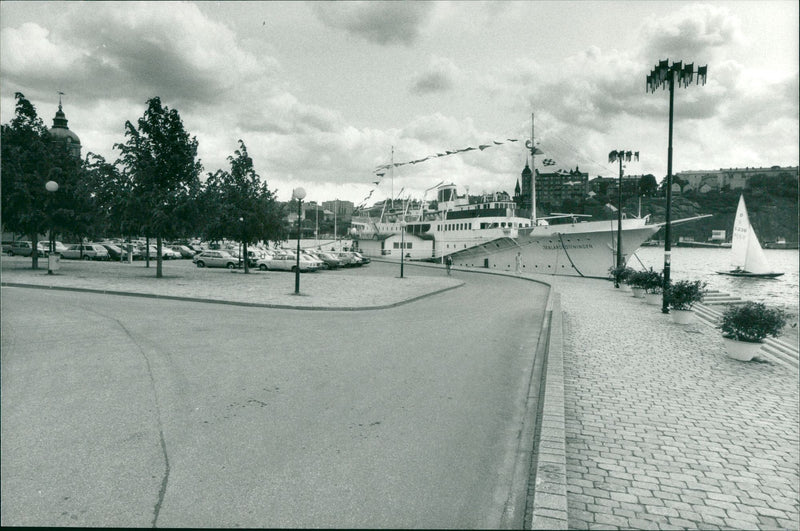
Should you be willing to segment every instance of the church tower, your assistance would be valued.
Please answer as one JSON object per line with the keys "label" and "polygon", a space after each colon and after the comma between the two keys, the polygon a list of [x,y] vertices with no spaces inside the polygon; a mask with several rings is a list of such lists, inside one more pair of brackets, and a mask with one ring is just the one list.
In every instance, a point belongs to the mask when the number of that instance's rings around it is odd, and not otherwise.
{"label": "church tower", "polygon": [[58,109],[53,120],[53,125],[48,131],[50,135],[51,143],[59,148],[64,150],[77,159],[81,159],[81,145],[79,137],[67,127],[68,122],[62,109],[61,96],[59,92],[59,104]]}
{"label": "church tower", "polygon": [[532,172],[526,159],[526,165],[521,174],[521,201],[520,208],[528,213],[530,213],[532,209],[532,195],[533,181]]}

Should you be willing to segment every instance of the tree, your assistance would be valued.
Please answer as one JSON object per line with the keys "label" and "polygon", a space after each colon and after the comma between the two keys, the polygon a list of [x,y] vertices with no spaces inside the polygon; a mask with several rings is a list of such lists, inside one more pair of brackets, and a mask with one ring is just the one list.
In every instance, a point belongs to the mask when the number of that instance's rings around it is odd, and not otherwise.
{"label": "tree", "polygon": [[231,167],[230,172],[221,170],[209,175],[202,196],[202,207],[206,215],[207,223],[204,230],[205,238],[213,240],[230,239],[242,242],[245,273],[249,272],[247,257],[247,245],[261,241],[284,239],[283,210],[277,203],[273,194],[255,171],[252,160],[243,141],[239,139],[239,148],[234,152],[235,156],[228,156]]}
{"label": "tree", "polygon": [[116,164],[123,169],[123,178],[129,191],[122,209],[130,214],[129,221],[147,236],[156,236],[157,258],[156,278],[162,278],[162,238],[185,236],[196,226],[196,198],[200,190],[199,176],[203,168],[197,157],[197,140],[186,132],[178,111],[162,105],[159,96],[146,101],[148,108],[135,127],[129,120],[125,126],[126,143],[113,146],[122,152]]}
{"label": "tree", "polygon": [[650,174],[640,176],[639,183],[639,193],[644,196],[651,197],[657,192],[658,188],[658,184],[654,175]]}
{"label": "tree", "polygon": [[48,215],[49,199],[45,186],[55,170],[49,145],[48,132],[32,103],[20,92],[15,93],[16,102],[15,115],[10,124],[3,124],[1,132],[2,153],[0,162],[3,226],[10,231],[27,235],[33,244],[32,261],[32,269],[38,269],[38,255],[36,251],[39,235],[47,230],[51,224]]}

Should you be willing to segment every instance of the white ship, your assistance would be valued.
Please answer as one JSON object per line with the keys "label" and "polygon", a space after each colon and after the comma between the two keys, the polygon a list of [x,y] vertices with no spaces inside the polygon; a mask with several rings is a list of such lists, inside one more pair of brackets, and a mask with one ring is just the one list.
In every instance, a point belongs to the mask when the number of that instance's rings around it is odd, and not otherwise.
{"label": "white ship", "polygon": [[[525,143],[530,150],[532,176],[529,204],[532,208],[529,216],[519,216],[516,203],[505,193],[495,193],[476,198],[466,194],[459,197],[455,184],[440,184],[428,190],[436,190],[436,208],[429,209],[424,196],[416,207],[405,202],[396,210],[387,200],[379,217],[353,216],[351,235],[360,251],[367,255],[443,262],[445,257],[450,256],[456,266],[573,276],[609,278],[609,268],[616,267],[619,220],[589,221],[581,214],[557,214],[538,219],[536,212],[535,156],[543,153],[533,143],[533,115],[531,140]],[[647,217],[628,218],[621,216],[621,264],[625,264],[640,246],[665,224],[650,224]],[[670,221],[674,224],[706,216]]]}

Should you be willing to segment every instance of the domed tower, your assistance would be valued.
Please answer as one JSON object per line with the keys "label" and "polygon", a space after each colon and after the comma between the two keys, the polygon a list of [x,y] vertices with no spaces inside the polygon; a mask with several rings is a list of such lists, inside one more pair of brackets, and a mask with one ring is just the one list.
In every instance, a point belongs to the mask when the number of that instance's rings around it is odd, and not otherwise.
{"label": "domed tower", "polygon": [[71,155],[77,159],[81,159],[81,145],[79,137],[67,127],[68,122],[62,109],[61,96],[59,92],[59,104],[58,109],[53,120],[53,126],[48,130],[52,144],[67,151]]}

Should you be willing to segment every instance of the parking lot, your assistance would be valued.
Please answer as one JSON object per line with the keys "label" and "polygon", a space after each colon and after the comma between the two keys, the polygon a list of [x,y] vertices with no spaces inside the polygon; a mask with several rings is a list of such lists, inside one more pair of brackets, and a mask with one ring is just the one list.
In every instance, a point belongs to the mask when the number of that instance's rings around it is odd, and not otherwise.
{"label": "parking lot", "polygon": [[287,271],[261,271],[253,268],[247,275],[240,269],[197,268],[189,259],[163,261],[163,278],[157,278],[154,260],[147,268],[144,261],[136,261],[131,264],[111,261],[102,262],[63,260],[55,275],[47,275],[47,260],[39,259],[39,270],[31,270],[31,258],[2,256],[1,260],[3,283],[35,285],[44,287],[67,288],[132,293],[165,297],[176,297],[280,307],[331,308],[376,307],[391,305],[436,291],[459,286],[463,281],[455,277],[448,277],[442,268],[416,268],[406,265],[404,279],[399,280],[399,264],[374,263],[361,267],[301,273],[299,295],[295,295],[295,274]]}

